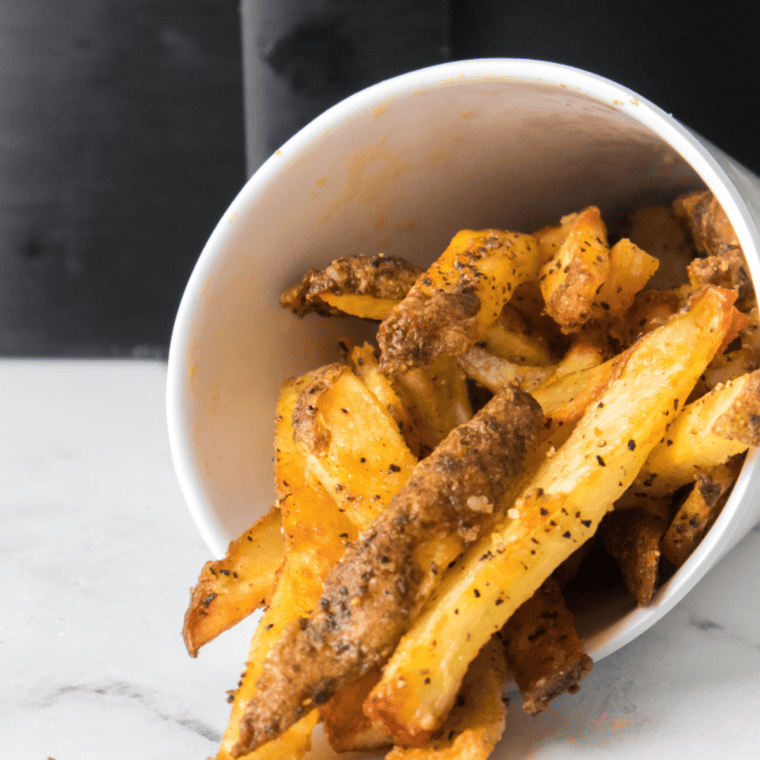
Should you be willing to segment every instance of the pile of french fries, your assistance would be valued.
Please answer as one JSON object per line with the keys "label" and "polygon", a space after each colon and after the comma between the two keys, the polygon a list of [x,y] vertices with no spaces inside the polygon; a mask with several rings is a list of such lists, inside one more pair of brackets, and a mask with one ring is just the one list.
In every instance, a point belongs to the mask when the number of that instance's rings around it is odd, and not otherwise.
{"label": "pile of french fries", "polygon": [[567,586],[592,548],[612,556],[636,605],[649,605],[663,576],[684,564],[726,502],[748,449],[760,444],[758,309],[741,248],[726,215],[709,192],[694,192],[665,207],[637,209],[613,245],[598,208],[585,208],[531,234],[492,230],[461,230],[427,271],[383,254],[347,256],[313,272],[283,294],[282,305],[299,314],[351,315],[380,322],[376,346],[341,343],[341,360],[284,383],[275,414],[275,507],[231,545],[226,558],[205,564],[186,612],[183,634],[189,654],[257,609],[264,608],[239,685],[228,694],[232,712],[217,758],[301,758],[309,749],[313,729],[320,720],[334,750],[384,750],[388,760],[486,758],[501,738],[505,723],[504,682],[515,679],[525,712],[542,712],[556,695],[575,692],[592,667],[565,599]]}

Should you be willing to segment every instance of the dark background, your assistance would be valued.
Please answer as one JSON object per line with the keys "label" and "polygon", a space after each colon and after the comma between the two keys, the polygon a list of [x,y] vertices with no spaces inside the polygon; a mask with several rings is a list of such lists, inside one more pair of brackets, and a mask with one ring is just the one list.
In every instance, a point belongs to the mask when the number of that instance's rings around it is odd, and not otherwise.
{"label": "dark background", "polygon": [[756,86],[760,70],[753,3],[733,2],[700,6],[683,2],[498,2],[494,0],[242,0],[173,0],[0,0],[0,356],[67,356],[166,357],[173,319],[187,278],[211,230],[252,169],[313,116],[352,92],[392,75],[446,60],[495,56],[536,58],[574,65],[616,80],[661,106],[754,171],[760,172]]}

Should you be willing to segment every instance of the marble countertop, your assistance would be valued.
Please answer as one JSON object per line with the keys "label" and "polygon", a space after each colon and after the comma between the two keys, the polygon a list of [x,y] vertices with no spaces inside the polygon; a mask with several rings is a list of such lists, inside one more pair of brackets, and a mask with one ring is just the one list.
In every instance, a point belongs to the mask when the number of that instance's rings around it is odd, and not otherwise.
{"label": "marble countertop", "polygon": [[[186,509],[172,469],[164,416],[165,365],[161,362],[0,360],[0,574],[7,582],[0,623],[0,757],[75,760],[138,758],[202,759],[215,754],[229,713],[224,693],[236,684],[254,622],[247,621],[208,645],[194,661],[187,656],[179,633],[189,589],[209,555]],[[760,747],[760,524],[666,618],[625,648],[597,663],[578,695],[560,697],[546,714],[529,719],[517,707],[510,710],[506,734],[495,757],[537,760],[591,758],[758,758]]]}

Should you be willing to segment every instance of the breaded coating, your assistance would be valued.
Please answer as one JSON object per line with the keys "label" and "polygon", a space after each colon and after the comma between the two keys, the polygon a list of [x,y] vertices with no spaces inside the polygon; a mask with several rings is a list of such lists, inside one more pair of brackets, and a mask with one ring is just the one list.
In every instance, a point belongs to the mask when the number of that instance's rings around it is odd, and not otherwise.
{"label": "breaded coating", "polygon": [[726,213],[716,198],[708,191],[691,193],[677,198],[673,205],[676,215],[686,220],[698,252],[704,254],[705,258],[695,260],[688,266],[689,277],[693,285],[712,284],[736,290],[740,301],[752,295],[752,284],[744,255],[734,229]]}
{"label": "breaded coating", "polygon": [[373,298],[401,301],[422,272],[420,268],[401,258],[380,253],[375,256],[357,254],[336,259],[324,270],[310,269],[299,283],[287,289],[280,298],[280,305],[291,310],[301,317],[310,312],[332,315],[345,313],[323,300],[324,294],[369,296]]}
{"label": "breaded coating", "polygon": [[627,588],[635,596],[638,606],[646,606],[650,603],[656,587],[659,567],[660,549],[660,542],[667,528],[667,521],[660,516],[642,508],[637,507],[613,512],[606,516],[600,527],[600,534],[604,548],[617,561]]}
{"label": "breaded coating", "polygon": [[695,549],[707,527],[719,512],[728,496],[741,466],[741,456],[733,458],[727,465],[720,465],[707,472],[698,476],[692,490],[681,505],[661,541],[660,548],[663,556],[676,567],[680,567]]}
{"label": "breaded coating", "polygon": [[542,712],[553,698],[565,692],[574,693],[578,691],[580,681],[591,671],[593,664],[591,659],[583,650],[574,623],[574,617],[568,610],[557,582],[550,576],[527,602],[522,604],[508,621],[502,631],[509,665],[523,697],[523,710],[528,714]]}
{"label": "breaded coating", "polygon": [[734,401],[730,408],[719,417],[713,425],[710,432],[730,440],[736,440],[749,446],[760,447],[760,370],[756,370],[747,376],[742,392]]}
{"label": "breaded coating", "polygon": [[522,283],[537,276],[540,257],[538,242],[533,236],[493,229],[476,231],[464,230],[457,233],[441,256],[420,276],[403,301],[395,306],[381,324],[378,333],[378,342],[381,352],[380,368],[384,373],[394,375],[403,373],[414,367],[427,367],[441,354],[456,356],[464,352],[478,341],[498,318],[516,288]]}
{"label": "breaded coating", "polygon": [[257,694],[247,707],[235,756],[241,756],[284,731],[312,706],[324,704],[333,694],[387,659],[434,588],[444,568],[432,563],[422,567],[415,558],[419,543],[458,535],[462,541],[453,544],[457,553],[487,526],[512,480],[520,474],[525,455],[544,420],[539,406],[527,393],[511,387],[498,394],[468,422],[454,429],[431,455],[418,464],[409,480],[365,533],[348,546],[342,559],[333,567],[324,584],[318,608],[308,617],[294,622],[272,648],[257,685]]}

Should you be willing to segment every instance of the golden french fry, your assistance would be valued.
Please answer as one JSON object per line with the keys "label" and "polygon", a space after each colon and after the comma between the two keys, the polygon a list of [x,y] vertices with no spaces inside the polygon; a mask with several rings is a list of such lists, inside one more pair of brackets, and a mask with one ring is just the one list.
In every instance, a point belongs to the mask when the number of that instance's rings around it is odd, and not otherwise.
{"label": "golden french fry", "polygon": [[502,644],[494,637],[486,644],[467,670],[456,703],[438,734],[420,748],[396,747],[386,756],[386,760],[485,760],[501,738],[505,727],[506,707],[502,689],[506,676],[506,665]]}
{"label": "golden french fry", "polygon": [[553,373],[553,368],[522,365],[496,356],[489,351],[476,345],[457,357],[457,362],[467,376],[494,393],[509,384],[515,384],[530,392],[541,384],[547,377]]}
{"label": "golden french fry", "polygon": [[609,274],[594,296],[595,316],[613,316],[625,312],[633,303],[636,295],[646,284],[658,269],[659,261],[637,246],[627,238],[623,238],[609,249]]}
{"label": "golden french fry", "polygon": [[566,333],[577,331],[592,315],[592,307],[597,292],[609,275],[610,265],[605,226],[597,207],[588,207],[578,214],[554,255],[540,268],[539,281],[545,304],[545,310]]}
{"label": "golden french fry", "polygon": [[394,385],[388,377],[380,373],[378,360],[375,355],[373,347],[366,343],[362,346],[356,346],[347,351],[347,359],[354,373],[375,396],[380,403],[386,408],[396,423],[411,452],[416,457],[420,457],[422,432],[419,414],[415,414],[416,409],[398,392]]}
{"label": "golden french fry", "polygon": [[381,324],[377,335],[381,353],[380,369],[387,374],[401,374],[414,367],[428,366],[439,354],[458,355],[476,343],[496,320],[517,286],[526,280],[535,279],[540,261],[540,254],[537,240],[530,235],[494,230],[463,230],[456,234],[445,251],[418,279],[410,291]]}
{"label": "golden french fry", "polygon": [[279,509],[274,508],[231,543],[224,559],[208,562],[204,565],[196,585],[191,592],[191,600],[184,619],[183,638],[190,657],[196,657],[200,647],[245,618],[258,608],[266,604],[274,589],[274,578],[284,560],[284,543],[282,535],[282,522]]}
{"label": "golden french fry", "polygon": [[336,259],[324,270],[310,270],[301,281],[284,292],[280,300],[280,305],[293,311],[299,316],[312,312],[335,315],[348,314],[368,319],[379,320],[384,318],[394,305],[404,297],[422,270],[401,258],[394,256],[357,254]]}
{"label": "golden french fry", "polygon": [[368,717],[364,715],[362,706],[365,699],[380,677],[380,667],[373,669],[357,680],[345,687],[319,708],[325,733],[332,748],[337,752],[379,750],[392,747],[393,741],[389,735],[375,728]]}
{"label": "golden french fry", "polygon": [[[248,703],[256,692],[256,682],[272,643],[278,639],[287,625],[312,610],[318,601],[323,581],[329,570],[343,554],[345,543],[356,538],[356,528],[339,510],[337,504],[307,469],[301,453],[293,440],[292,416],[300,392],[312,382],[315,372],[285,383],[278,399],[275,427],[275,483],[280,502],[286,547],[286,558],[277,580],[276,588],[253,636],[244,672],[238,687],[231,695],[232,711],[217,760],[227,760],[239,756],[234,749],[238,741],[241,721]],[[275,742],[245,756],[249,760],[267,760],[282,757],[297,759],[308,747],[311,730],[319,717],[315,710],[304,716]]]}
{"label": "golden french fry", "polygon": [[523,709],[527,714],[544,711],[551,700],[565,692],[575,693],[579,688],[579,683],[592,669],[592,659],[583,651],[574,622],[574,618],[565,605],[561,590],[554,578],[550,576],[527,601],[522,604],[508,620],[501,633],[505,646],[508,665],[520,690],[523,700]]}
{"label": "golden french fry", "polygon": [[464,373],[453,358],[441,355],[427,367],[415,367],[402,374],[393,376],[390,380],[407,407],[411,409],[414,417],[418,424],[420,445],[420,457],[426,456],[458,425],[467,421],[472,415]]}
{"label": "golden french fry", "polygon": [[443,581],[441,587],[397,647],[365,707],[377,725],[383,725],[404,743],[421,743],[435,731],[451,708],[466,667],[480,648],[562,561],[593,534],[601,519],[632,482],[646,458],[662,436],[669,418],[663,413],[688,394],[729,330],[734,294],[714,287],[697,294],[688,311],[675,315],[667,324],[643,337],[625,355],[618,377],[586,412],[564,445],[542,465],[497,529],[477,541]]}
{"label": "golden french fry", "polygon": [[522,463],[542,421],[539,408],[529,395],[516,388],[508,388],[496,396],[467,423],[456,428],[431,455],[418,464],[408,482],[366,532],[347,548],[346,554],[326,579],[317,609],[305,620],[289,626],[263,666],[259,686],[262,695],[251,701],[242,722],[240,748],[257,747],[292,724],[307,700],[321,705],[337,691],[389,657],[399,639],[437,584],[443,568],[440,564],[417,566],[419,543],[447,536],[452,554],[445,559],[450,564],[462,550],[465,541],[473,541],[493,523],[493,513],[510,484],[521,475]]}
{"label": "golden french fry", "polygon": [[308,468],[338,503],[339,507],[361,531],[369,526],[408,478],[417,461],[407,446],[396,423],[389,412],[345,364],[333,364],[322,368],[300,393],[293,414],[294,438]]}
{"label": "golden french fry", "polygon": [[299,760],[310,747],[311,733],[319,718],[317,710],[305,711],[303,717],[274,741],[249,753],[240,755],[234,750],[240,733],[240,725],[246,706],[256,691],[256,683],[261,667],[272,644],[279,636],[284,626],[307,612],[309,607],[316,603],[316,599],[304,596],[294,583],[300,571],[307,572],[309,568],[297,565],[297,559],[291,566],[287,558],[269,605],[254,633],[244,670],[237,688],[230,693],[231,713],[216,760],[230,760],[241,756],[248,760],[274,760],[283,757],[293,760]]}
{"label": "golden french fry", "polygon": [[622,574],[626,586],[636,599],[638,606],[648,606],[656,589],[660,552],[660,541],[667,527],[667,521],[662,517],[640,507],[634,508],[615,510],[604,518],[599,531],[603,546],[617,562]]}
{"label": "golden french fry", "polygon": [[685,407],[676,415],[676,409],[667,410],[668,415],[675,418],[660,443],[656,446],[636,479],[633,490],[652,496],[668,494],[696,479],[699,474],[727,461],[731,457],[744,452],[751,445],[757,445],[758,425],[757,412],[760,369],[716,387],[711,391]]}
{"label": "golden french fry", "polygon": [[736,479],[740,466],[739,457],[725,465],[720,465],[698,476],[691,491],[679,508],[660,543],[661,554],[675,567],[680,567],[692,553],[708,526],[716,516]]}

